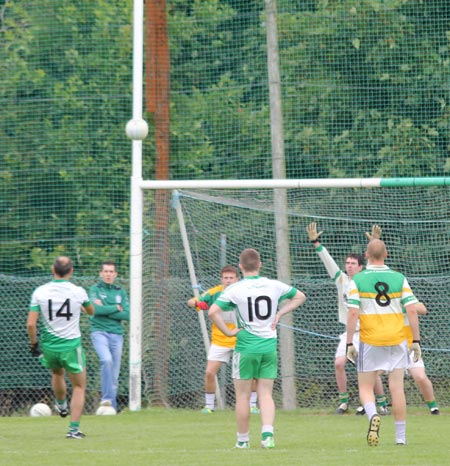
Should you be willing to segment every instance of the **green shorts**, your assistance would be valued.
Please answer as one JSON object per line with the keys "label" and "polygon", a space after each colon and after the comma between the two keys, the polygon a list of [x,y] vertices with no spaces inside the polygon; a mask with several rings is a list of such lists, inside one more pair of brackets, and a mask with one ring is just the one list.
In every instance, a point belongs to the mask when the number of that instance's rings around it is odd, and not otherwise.
{"label": "green shorts", "polygon": [[72,350],[65,352],[58,352],[47,350],[43,350],[43,354],[40,358],[40,361],[43,366],[49,369],[59,369],[64,368],[67,372],[76,374],[77,373],[82,373],[85,368],[85,354],[83,348],[80,346]]}
{"label": "green shorts", "polygon": [[244,353],[234,352],[233,356],[232,377],[235,379],[249,380],[250,379],[277,379],[277,373],[278,365],[277,350],[269,353]]}

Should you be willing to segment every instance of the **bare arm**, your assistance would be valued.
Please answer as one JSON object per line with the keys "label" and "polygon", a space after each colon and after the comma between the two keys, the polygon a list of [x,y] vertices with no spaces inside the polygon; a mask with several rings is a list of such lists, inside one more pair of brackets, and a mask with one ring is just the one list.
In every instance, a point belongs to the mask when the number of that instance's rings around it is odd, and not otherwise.
{"label": "bare arm", "polygon": [[208,315],[210,318],[216,325],[222,333],[226,335],[231,337],[236,335],[241,329],[237,328],[230,329],[226,324],[223,319],[222,314],[222,310],[217,304],[213,303],[208,311]]}
{"label": "bare arm", "polygon": [[197,298],[195,297],[190,298],[187,302],[187,305],[190,307],[195,308],[197,302]]}
{"label": "bare arm", "polygon": [[275,329],[280,319],[285,315],[290,312],[291,312],[303,304],[306,300],[305,294],[298,290],[295,295],[292,299],[284,301],[282,306],[276,314],[274,322],[272,324],[272,330]]}
{"label": "bare arm", "polygon": [[33,344],[37,343],[37,321],[39,317],[39,312],[32,311],[28,313],[27,326],[27,332],[30,340],[30,344],[34,345]]}
{"label": "bare arm", "polygon": [[425,305],[421,302],[417,303],[416,304],[416,311],[418,315],[423,315],[427,314],[427,309]]}
{"label": "bare arm", "polygon": [[419,321],[418,320],[417,304],[410,304],[406,306],[405,307],[408,319],[411,329],[413,337],[413,341],[420,341]]}
{"label": "bare arm", "polygon": [[347,344],[352,344],[353,342],[353,338],[356,328],[359,317],[359,308],[354,307],[350,307],[348,310],[347,327],[346,329],[347,333]]}
{"label": "bare arm", "polygon": [[94,309],[94,305],[92,303],[88,303],[90,304],[88,305],[83,304],[82,307],[84,311],[85,312],[89,315],[93,316],[95,311]]}

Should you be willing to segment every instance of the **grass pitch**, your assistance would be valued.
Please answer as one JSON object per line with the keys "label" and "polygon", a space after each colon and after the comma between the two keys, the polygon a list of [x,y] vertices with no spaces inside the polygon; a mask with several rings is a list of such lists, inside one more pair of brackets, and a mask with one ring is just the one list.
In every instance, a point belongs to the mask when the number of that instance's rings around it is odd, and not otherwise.
{"label": "grass pitch", "polygon": [[259,446],[260,432],[260,415],[251,415],[251,448],[247,450],[237,450],[232,448],[236,440],[236,428],[234,412],[230,410],[220,411],[207,415],[191,410],[171,410],[151,408],[137,413],[122,413],[116,416],[86,416],[82,418],[81,429],[88,436],[82,440],[65,440],[68,420],[54,416],[46,418],[12,417],[0,418],[0,465],[5,466],[31,465],[35,466],[106,465],[136,466],[147,465],[165,466],[192,465],[216,466],[245,464],[253,466],[284,465],[342,465],[349,466],[372,465],[381,466],[444,465],[449,463],[450,412],[444,410],[440,416],[431,416],[426,408],[409,409],[407,423],[407,446],[395,446],[394,423],[392,415],[383,417],[380,432],[380,444],[376,447],[367,447],[366,440],[368,422],[366,416],[346,415],[340,416],[317,410],[278,411],[275,426],[276,449],[263,451]]}

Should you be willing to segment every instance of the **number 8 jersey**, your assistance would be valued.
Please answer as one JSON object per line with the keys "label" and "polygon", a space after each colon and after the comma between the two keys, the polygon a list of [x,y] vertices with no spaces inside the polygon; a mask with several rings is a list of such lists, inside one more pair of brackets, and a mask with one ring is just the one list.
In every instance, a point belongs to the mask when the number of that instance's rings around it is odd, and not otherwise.
{"label": "number 8 jersey", "polygon": [[40,341],[43,349],[59,352],[69,351],[81,345],[81,335],[79,325],[80,316],[82,311],[82,306],[89,306],[89,299],[85,290],[81,287],[77,286],[66,280],[54,280],[39,287],[33,292],[30,305],[30,311],[40,312],[43,324]]}
{"label": "number 8 jersey", "polygon": [[373,346],[393,346],[399,344],[406,339],[404,328],[403,306],[418,302],[413,293],[406,278],[400,273],[390,269],[385,265],[375,266],[369,264],[365,270],[355,275],[350,284],[348,299],[348,308],[359,308],[360,334],[360,341]]}
{"label": "number 8 jersey", "polygon": [[215,302],[223,311],[236,311],[238,326],[244,329],[237,334],[236,352],[263,353],[276,349],[276,341],[277,335],[276,330],[271,329],[279,303],[284,300],[293,298],[297,294],[297,289],[280,281],[258,276],[248,276],[238,282],[227,287],[222,294]]}

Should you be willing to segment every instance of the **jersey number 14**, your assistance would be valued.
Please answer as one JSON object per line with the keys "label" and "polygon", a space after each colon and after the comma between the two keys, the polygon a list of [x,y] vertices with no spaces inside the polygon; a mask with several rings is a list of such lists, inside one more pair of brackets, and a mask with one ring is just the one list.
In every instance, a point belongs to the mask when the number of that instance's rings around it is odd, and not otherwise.
{"label": "jersey number 14", "polygon": [[48,307],[49,321],[51,321],[56,317],[64,317],[69,321],[73,315],[70,311],[70,299],[66,299],[64,302],[54,314],[53,304],[51,299],[49,299],[48,302]]}

